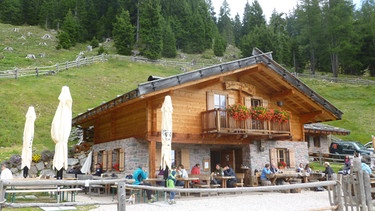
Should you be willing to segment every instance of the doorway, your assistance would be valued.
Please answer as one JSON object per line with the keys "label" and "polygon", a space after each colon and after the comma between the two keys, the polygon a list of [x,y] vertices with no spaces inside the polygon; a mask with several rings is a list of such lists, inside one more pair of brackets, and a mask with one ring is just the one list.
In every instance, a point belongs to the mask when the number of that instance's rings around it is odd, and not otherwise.
{"label": "doorway", "polygon": [[237,149],[231,148],[233,149],[219,149],[211,150],[210,154],[211,166],[211,171],[214,171],[215,169],[216,164],[221,164],[221,166],[228,164],[233,168],[235,172],[239,172],[240,171],[240,167],[243,161],[242,156],[242,150],[241,148]]}

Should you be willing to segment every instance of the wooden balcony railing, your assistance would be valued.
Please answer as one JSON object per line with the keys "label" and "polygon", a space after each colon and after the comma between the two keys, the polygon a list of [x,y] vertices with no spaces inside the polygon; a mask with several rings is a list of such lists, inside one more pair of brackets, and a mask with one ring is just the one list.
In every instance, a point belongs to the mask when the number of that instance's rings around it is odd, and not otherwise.
{"label": "wooden balcony railing", "polygon": [[202,133],[212,133],[235,134],[248,134],[261,135],[284,134],[290,134],[290,126],[289,122],[285,122],[281,123],[270,121],[262,121],[253,119],[249,119],[241,121],[238,121],[229,116],[226,110],[220,109],[216,109],[207,111],[201,113],[202,121]]}

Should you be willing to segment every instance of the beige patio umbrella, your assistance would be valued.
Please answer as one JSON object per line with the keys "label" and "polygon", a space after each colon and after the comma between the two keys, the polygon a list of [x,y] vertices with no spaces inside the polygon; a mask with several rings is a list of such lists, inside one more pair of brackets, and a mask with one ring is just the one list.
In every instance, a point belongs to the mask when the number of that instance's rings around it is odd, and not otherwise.
{"label": "beige patio umbrella", "polygon": [[28,110],[26,114],[26,120],[24,128],[23,139],[23,143],[22,154],[21,158],[22,158],[21,168],[23,168],[23,175],[25,179],[28,175],[28,171],[30,168],[31,163],[32,159],[32,147],[34,135],[34,125],[36,117],[35,110],[33,106],[29,106]]}
{"label": "beige patio umbrella", "polygon": [[87,174],[91,173],[92,157],[92,150],[88,155],[86,160],[81,169],[81,172],[85,174]]}
{"label": "beige patio umbrella", "polygon": [[69,88],[68,86],[63,86],[60,94],[58,99],[60,101],[54,117],[52,122],[51,131],[51,136],[55,144],[55,152],[53,162],[53,166],[57,171],[57,179],[62,179],[62,171],[63,169],[67,170],[68,166],[68,148],[67,144],[69,136],[70,136],[72,120],[72,100]]}
{"label": "beige patio umbrella", "polygon": [[161,150],[161,167],[163,170],[167,169],[171,167],[171,151],[172,131],[172,116],[173,110],[171,98],[168,94],[165,98],[164,102],[161,109],[162,113],[161,128],[162,149]]}

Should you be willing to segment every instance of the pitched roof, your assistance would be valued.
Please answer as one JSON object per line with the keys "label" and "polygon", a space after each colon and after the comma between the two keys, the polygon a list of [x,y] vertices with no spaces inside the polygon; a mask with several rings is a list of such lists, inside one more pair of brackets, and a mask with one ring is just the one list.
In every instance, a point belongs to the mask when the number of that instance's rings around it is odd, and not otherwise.
{"label": "pitched roof", "polygon": [[319,123],[313,123],[311,124],[306,124],[304,125],[304,129],[305,133],[320,134],[324,134],[341,135],[348,135],[350,134],[350,130],[348,130],[341,128],[328,125]]}
{"label": "pitched roof", "polygon": [[[342,112],[306,85],[284,68],[273,60],[271,52],[265,53],[254,47],[252,57],[245,58],[238,60],[211,66],[192,71],[164,78],[156,78],[147,82],[139,84],[137,89],[135,89],[101,105],[75,117],[72,121],[73,125],[78,125],[87,120],[93,118],[101,113],[112,109],[116,107],[120,104],[128,102],[135,99],[143,98],[149,94],[161,92],[192,83],[197,82],[215,77],[219,77],[224,74],[239,74],[238,77],[242,79],[245,76],[249,76],[247,80],[251,84],[256,84],[266,86],[265,90],[269,89],[267,93],[277,100],[279,98],[287,101],[290,109],[295,109],[295,111],[305,115],[321,115],[314,121],[328,121],[341,119]],[[294,87],[299,92],[296,92],[290,87]],[[308,103],[306,97],[310,99]],[[320,111],[323,107],[324,112]],[[257,65],[263,65],[259,68]]]}

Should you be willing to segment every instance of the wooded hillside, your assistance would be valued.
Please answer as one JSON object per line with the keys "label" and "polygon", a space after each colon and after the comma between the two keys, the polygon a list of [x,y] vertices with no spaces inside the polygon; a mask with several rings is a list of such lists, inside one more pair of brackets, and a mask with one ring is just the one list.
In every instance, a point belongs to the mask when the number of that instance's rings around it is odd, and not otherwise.
{"label": "wooded hillside", "polygon": [[375,6],[373,0],[365,0],[360,7],[355,8],[351,1],[345,0],[301,0],[295,10],[288,14],[274,12],[267,23],[261,7],[257,0],[245,5],[243,14],[230,19],[229,1],[224,0],[220,10],[220,14],[215,14],[211,0],[65,0],[1,0],[0,5],[0,20],[4,23],[19,25],[36,25],[48,29],[54,29],[58,31],[58,40],[57,49],[74,47],[78,43],[89,42],[94,46],[108,38],[113,39],[118,53],[128,55],[134,53],[138,53],[150,59],[158,59],[162,57],[175,57],[177,49],[187,53],[201,53],[208,49],[213,49],[216,56],[222,56],[227,45],[231,44],[241,49],[243,57],[250,56],[252,47],[257,47],[265,52],[273,51],[274,60],[298,72],[306,71],[313,74],[317,71],[324,72],[330,72],[335,77],[339,74],[361,75],[367,70],[374,77],[375,32],[373,28],[375,20]]}

